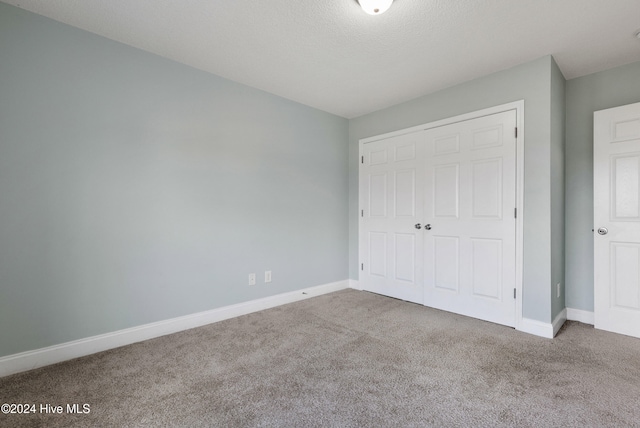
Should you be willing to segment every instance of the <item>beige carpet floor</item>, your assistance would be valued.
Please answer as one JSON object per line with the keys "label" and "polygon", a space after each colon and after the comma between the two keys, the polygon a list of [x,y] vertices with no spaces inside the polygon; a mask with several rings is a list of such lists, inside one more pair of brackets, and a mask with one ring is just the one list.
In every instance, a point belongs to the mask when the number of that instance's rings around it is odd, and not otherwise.
{"label": "beige carpet floor", "polygon": [[295,427],[611,427],[640,426],[640,340],[592,329],[594,327],[569,321],[552,341],[496,325],[364,292],[347,290],[322,296],[0,379],[0,402],[63,405],[88,403],[90,414],[54,414],[0,415],[0,426],[124,427],[128,426]]}

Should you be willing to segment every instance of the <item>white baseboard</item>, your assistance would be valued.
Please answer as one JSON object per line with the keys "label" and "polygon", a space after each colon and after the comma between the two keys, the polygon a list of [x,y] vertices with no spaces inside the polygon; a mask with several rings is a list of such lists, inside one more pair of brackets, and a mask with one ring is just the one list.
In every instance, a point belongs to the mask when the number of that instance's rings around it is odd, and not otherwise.
{"label": "white baseboard", "polygon": [[360,291],[364,290],[363,289],[358,280],[349,279],[349,288],[354,289]]}
{"label": "white baseboard", "polygon": [[522,318],[520,325],[518,330],[523,332],[547,338],[554,338],[553,325],[550,323],[546,323],[539,321],[531,319],[526,318]]}
{"label": "white baseboard", "polygon": [[568,320],[581,322],[587,324],[594,325],[594,312],[590,311],[578,310],[580,309],[566,308]]}
{"label": "white baseboard", "polygon": [[557,315],[552,324],[553,328],[553,336],[551,337],[555,337],[558,332],[567,320],[567,311],[565,307],[558,315]]}
{"label": "white baseboard", "polygon": [[547,323],[526,318],[523,318],[518,329],[520,331],[546,338],[553,339],[567,319],[567,312],[564,308],[556,317],[552,323]]}
{"label": "white baseboard", "polygon": [[259,311],[321,295],[349,288],[350,284],[348,280],[336,282],[267,297],[198,313],[161,321],[77,340],[48,347],[6,356],[0,358],[0,377],[33,369],[142,341],[213,323],[235,317]]}

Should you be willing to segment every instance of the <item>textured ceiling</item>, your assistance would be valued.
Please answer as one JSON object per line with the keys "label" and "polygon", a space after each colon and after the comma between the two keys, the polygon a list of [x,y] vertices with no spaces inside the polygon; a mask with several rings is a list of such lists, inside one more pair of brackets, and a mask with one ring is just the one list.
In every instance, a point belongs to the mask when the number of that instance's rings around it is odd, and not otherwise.
{"label": "textured ceiling", "polygon": [[373,16],[364,13],[353,0],[3,0],[8,3],[103,36],[280,96],[348,118],[352,118],[549,54],[554,56],[566,78],[572,78],[640,60],[640,41],[634,35],[640,28],[640,0],[396,0],[386,14]]}

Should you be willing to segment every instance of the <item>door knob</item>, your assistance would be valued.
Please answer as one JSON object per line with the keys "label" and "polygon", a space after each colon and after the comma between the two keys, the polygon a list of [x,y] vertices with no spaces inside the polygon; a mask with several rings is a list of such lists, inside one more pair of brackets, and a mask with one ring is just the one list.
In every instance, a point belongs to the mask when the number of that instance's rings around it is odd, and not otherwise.
{"label": "door knob", "polygon": [[431,224],[427,224],[423,227],[427,230],[431,230],[432,229]]}
{"label": "door knob", "polygon": [[421,224],[420,223],[417,223],[416,225],[415,223],[415,227],[416,229],[420,229],[421,228]]}
{"label": "door knob", "polygon": [[603,227],[602,227],[597,230],[598,234],[602,235],[606,235],[608,233],[608,229]]}

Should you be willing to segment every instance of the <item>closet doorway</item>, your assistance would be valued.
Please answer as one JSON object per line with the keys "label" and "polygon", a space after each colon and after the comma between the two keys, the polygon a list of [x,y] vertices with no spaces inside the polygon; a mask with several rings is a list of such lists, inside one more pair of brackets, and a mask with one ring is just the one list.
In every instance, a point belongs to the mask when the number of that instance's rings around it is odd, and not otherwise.
{"label": "closet doorway", "polygon": [[522,205],[518,193],[518,109],[512,104],[360,141],[360,286],[365,290],[476,318],[511,326],[516,326],[519,302],[518,292],[521,287],[521,228],[517,216],[517,208]]}

